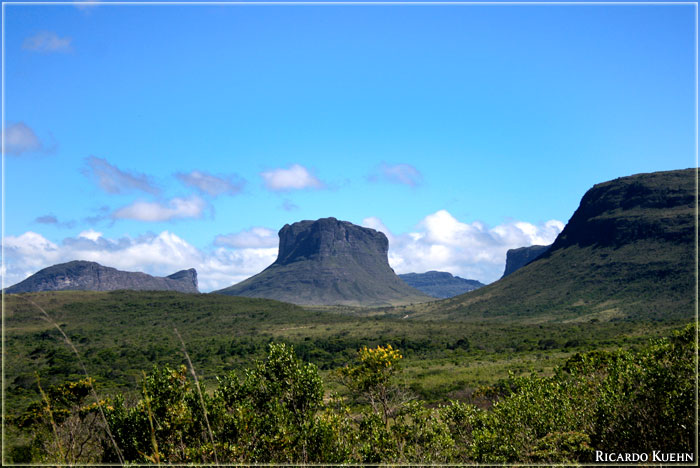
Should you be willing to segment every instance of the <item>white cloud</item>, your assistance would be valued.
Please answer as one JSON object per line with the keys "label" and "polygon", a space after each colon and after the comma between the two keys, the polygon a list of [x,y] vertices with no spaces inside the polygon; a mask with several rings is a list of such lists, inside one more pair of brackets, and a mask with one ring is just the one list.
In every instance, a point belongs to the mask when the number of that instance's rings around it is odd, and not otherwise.
{"label": "white cloud", "polygon": [[263,172],[260,174],[264,181],[266,188],[273,191],[279,191],[298,190],[312,188],[321,188],[325,185],[304,167],[298,164],[294,164],[287,169],[281,168]]}
{"label": "white cloud", "polygon": [[214,244],[220,246],[226,246],[238,248],[266,248],[277,247],[279,242],[277,232],[263,227],[253,227],[253,228],[236,233],[215,236]]}
{"label": "white cloud", "polygon": [[89,229],[78,234],[78,237],[85,238],[94,241],[96,241],[103,236],[101,232],[94,231],[93,229]]}
{"label": "white cloud", "polygon": [[7,126],[6,125],[4,138],[5,148],[5,153],[9,155],[20,155],[26,152],[32,152],[41,151],[45,149],[43,144],[32,129],[22,122],[18,122]]}
{"label": "white cloud", "polygon": [[127,193],[133,191],[141,191],[157,195],[160,191],[152,181],[150,177],[144,174],[135,173],[124,171],[109,163],[106,159],[93,156],[89,156],[86,160],[88,167],[83,173],[97,180],[98,185],[106,192],[112,194],[118,194]]}
{"label": "white cloud", "polygon": [[200,218],[207,206],[206,202],[198,196],[192,196],[188,198],[175,198],[168,200],[167,205],[157,202],[152,202],[138,201],[117,210],[112,214],[112,218],[117,219],[129,219],[147,222],[159,222],[187,218]]}
{"label": "white cloud", "polygon": [[217,176],[196,170],[187,174],[183,173],[177,173],[176,176],[183,184],[197,189],[202,193],[215,197],[224,194],[235,195],[241,192],[245,183],[244,180],[235,175],[225,176]]}
{"label": "white cloud", "polygon": [[23,43],[22,48],[26,50],[45,53],[60,52],[70,52],[72,49],[71,45],[72,39],[68,37],[61,38],[56,33],[49,31],[41,31],[33,36],[26,38]]}
{"label": "white cloud", "polygon": [[13,285],[41,269],[59,263],[75,260],[95,261],[103,265],[127,271],[139,271],[158,276],[166,276],[182,269],[193,268],[197,269],[200,291],[205,292],[230,286],[260,272],[277,258],[277,248],[247,248],[235,249],[217,248],[211,251],[204,251],[193,246],[175,234],[165,230],[158,235],[148,234],[133,238],[109,239],[94,231],[87,231],[56,244],[33,232],[27,232],[19,236],[5,236],[6,271],[4,277],[5,286]]}
{"label": "white cloud", "polygon": [[372,181],[384,180],[384,181],[416,187],[422,183],[423,179],[422,175],[418,169],[411,165],[404,163],[393,165],[382,163],[373,174],[368,177]]}
{"label": "white cloud", "polygon": [[477,221],[470,223],[460,222],[444,209],[424,217],[417,226],[416,231],[403,234],[392,234],[379,219],[374,217],[364,219],[362,225],[384,232],[389,240],[389,262],[397,273],[424,272],[432,270],[445,271],[470,279],[475,279],[487,283],[499,279],[504,271],[506,254],[509,249],[532,245],[546,245],[551,244],[564,227],[564,223],[555,219],[539,225],[521,221],[506,223],[490,228],[483,223]]}

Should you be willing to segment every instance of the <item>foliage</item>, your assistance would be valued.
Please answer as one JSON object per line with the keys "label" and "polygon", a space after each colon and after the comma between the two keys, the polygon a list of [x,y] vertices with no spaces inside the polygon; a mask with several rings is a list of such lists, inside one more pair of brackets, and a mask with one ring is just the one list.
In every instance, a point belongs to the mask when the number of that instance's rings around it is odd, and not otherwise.
{"label": "foliage", "polygon": [[[431,405],[444,403],[480,386],[494,384],[511,370],[517,375],[527,375],[531,370],[546,375],[575,353],[601,349],[638,347],[652,338],[662,336],[685,322],[672,321],[650,322],[613,321],[536,324],[471,322],[404,320],[406,313],[402,308],[372,311],[373,315],[361,310],[328,308],[311,310],[270,300],[211,295],[197,295],[169,292],[116,291],[112,292],[61,291],[30,294],[30,298],[55,318],[76,346],[89,373],[102,388],[100,393],[121,394],[131,398],[137,395],[142,372],[151,370],[154,365],[175,369],[185,362],[179,342],[172,329],[181,330],[201,381],[213,389],[218,384],[215,377],[245,369],[256,359],[264,358],[270,341],[292,345],[300,359],[316,364],[323,376],[353,360],[359,348],[390,344],[402,350],[402,378],[413,393]],[[36,385],[35,370],[40,369],[42,382],[48,387],[84,377],[82,369],[58,331],[39,317],[35,308],[19,295],[7,295],[5,355],[6,414],[16,416],[41,398]],[[542,340],[554,340],[546,349],[539,349]],[[345,388],[331,387],[337,391],[346,392]]]}
{"label": "foliage", "polygon": [[315,449],[311,442],[315,436],[323,439],[323,431],[316,427],[318,411],[322,403],[323,386],[315,365],[301,363],[294,355],[292,349],[283,344],[270,344],[268,357],[253,368],[245,371],[242,379],[232,373],[222,379],[214,398],[223,403],[222,427],[221,436],[239,447],[241,456],[245,455],[249,461],[262,462],[281,462],[308,461],[309,452]]}
{"label": "foliage", "polygon": [[[24,448],[25,454],[32,454],[37,461],[60,462],[66,464],[84,463],[96,461],[100,455],[104,426],[98,413],[97,402],[91,399],[91,386],[94,382],[87,378],[52,387],[46,393],[41,388],[41,384],[37,376],[37,384],[43,396],[42,401],[32,404],[15,422],[19,428],[32,432],[32,443]],[[111,408],[107,402],[100,400],[99,405]]]}
{"label": "foliage", "polygon": [[[304,463],[344,463],[367,464],[392,463],[587,463],[593,459],[593,451],[647,453],[652,450],[685,453],[693,452],[696,355],[696,327],[692,324],[668,338],[656,340],[637,352],[623,350],[576,354],[550,376],[513,376],[481,393],[493,399],[487,409],[456,400],[433,408],[418,400],[406,398],[400,378],[402,354],[391,345],[360,349],[355,362],[337,371],[350,393],[346,398],[335,394],[327,398],[317,366],[300,361],[288,344],[269,344],[267,356],[242,373],[230,372],[219,379],[216,389],[202,394],[213,433],[213,444],[204,424],[202,403],[184,368],[157,367],[143,379],[139,400],[130,403],[122,395],[101,403],[107,414],[110,428],[125,459],[131,463]],[[114,462],[117,458],[94,414],[95,405],[88,402],[87,382],[81,381],[50,388],[42,402],[30,407],[15,423],[30,433],[33,461],[56,462]],[[68,441],[94,433],[86,451],[77,455]]]}

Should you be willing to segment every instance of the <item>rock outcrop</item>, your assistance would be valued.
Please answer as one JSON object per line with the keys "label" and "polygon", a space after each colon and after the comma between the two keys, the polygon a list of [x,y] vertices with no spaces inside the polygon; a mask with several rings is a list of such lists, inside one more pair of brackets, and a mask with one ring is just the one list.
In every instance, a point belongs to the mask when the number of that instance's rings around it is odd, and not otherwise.
{"label": "rock outcrop", "polygon": [[5,293],[15,293],[68,290],[110,291],[115,290],[165,290],[192,293],[198,293],[197,273],[195,269],[182,270],[166,277],[155,277],[144,273],[120,271],[114,268],[103,266],[95,262],[83,261],[73,261],[56,265],[43,269],[19,283],[5,289]]}
{"label": "rock outcrop", "polygon": [[523,247],[515,249],[511,249],[507,251],[505,271],[502,278],[512,273],[538,258],[546,252],[550,247],[550,245],[545,246],[541,245],[531,245],[533,246]]}
{"label": "rock outcrop", "polygon": [[277,260],[262,272],[240,283],[215,292],[222,294],[266,298],[305,305],[349,305],[378,306],[427,301],[433,299],[406,285],[394,272],[388,264],[388,240],[383,233],[332,218],[325,218],[314,221],[302,221],[284,226],[279,232],[280,243]]}
{"label": "rock outcrop", "polygon": [[481,282],[454,276],[450,272],[429,271],[425,273],[411,273],[397,275],[410,286],[420,291],[433,297],[442,299],[456,296],[479,288],[485,286]]}

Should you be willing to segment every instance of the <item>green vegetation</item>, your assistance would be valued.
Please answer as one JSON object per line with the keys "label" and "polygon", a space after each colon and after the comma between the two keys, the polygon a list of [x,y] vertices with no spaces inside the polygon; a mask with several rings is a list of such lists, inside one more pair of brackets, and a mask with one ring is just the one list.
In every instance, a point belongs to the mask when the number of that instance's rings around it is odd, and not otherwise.
{"label": "green vegetation", "polygon": [[[76,400],[53,402],[55,392],[66,391],[65,385],[79,385],[86,377],[75,355],[53,324],[42,319],[43,314],[27,300],[35,301],[63,329],[79,353],[102,398],[110,397],[111,405],[117,408],[139,398],[145,406],[146,418],[138,424],[149,424],[147,414],[162,411],[150,402],[165,373],[176,370],[194,409],[200,401],[180,367],[188,363],[174,329],[179,330],[203,387],[216,390],[204,392],[204,400],[212,399],[231,372],[239,373],[267,355],[271,342],[292,346],[301,361],[313,363],[324,383],[323,408],[316,410],[335,424],[356,424],[358,414],[373,407],[365,390],[352,384],[359,377],[343,378],[338,372],[355,361],[358,349],[389,345],[401,351],[400,369],[391,377],[399,386],[391,411],[370,417],[362,424],[362,437],[379,432],[386,418],[406,422],[423,417],[448,423],[433,413],[433,409],[452,400],[488,408],[492,394],[477,391],[510,378],[548,378],[573,355],[590,351],[639,350],[651,338],[658,338],[690,321],[675,319],[650,321],[618,320],[603,317],[593,321],[570,321],[565,323],[459,322],[406,318],[402,308],[384,310],[332,307],[309,309],[269,300],[213,295],[197,295],[168,292],[70,292],[66,291],[5,296],[5,367],[6,415],[13,421],[46,406],[39,385],[46,390],[57,425],[58,438],[66,437],[62,421],[70,421],[69,427],[87,427],[86,417],[94,427],[104,423],[89,410],[95,401],[85,392]],[[28,439],[30,432],[19,430],[19,425],[9,425],[6,434],[7,445],[18,459],[26,459],[30,444],[35,458],[42,452]],[[85,443],[82,455],[110,450],[93,441]],[[344,420],[333,411],[348,405],[354,419]],[[57,450],[54,435],[43,442],[47,451]],[[576,442],[548,439],[543,447]],[[65,446],[63,457],[79,457]],[[347,453],[336,447],[341,460]],[[159,439],[159,451],[168,438]],[[355,447],[357,441],[349,440],[346,446]],[[191,459],[205,459],[202,452]],[[213,411],[212,425],[218,424]]]}
{"label": "green vegetation", "polygon": [[[200,398],[185,368],[155,367],[143,380],[138,397],[130,401],[120,395],[98,402],[89,402],[89,384],[84,379],[55,387],[14,421],[28,433],[26,444],[13,447],[11,455],[18,462],[39,461],[43,462],[228,463],[265,462],[284,463],[585,463],[593,460],[593,451],[646,453],[660,449],[666,452],[692,453],[694,449],[696,343],[697,329],[691,324],[668,338],[658,339],[635,352],[623,351],[576,353],[549,376],[510,377],[480,391],[489,398],[491,406],[486,409],[455,400],[432,408],[419,400],[411,399],[401,381],[403,355],[393,347],[362,348],[350,364],[335,372],[349,393],[324,399],[324,385],[316,366],[298,359],[289,345],[270,343],[266,356],[244,371],[224,373],[213,390]],[[106,425],[94,414],[100,407],[106,415]],[[77,451],[74,441],[79,439],[88,450]]]}
{"label": "green vegetation", "polygon": [[[47,386],[85,377],[76,357],[55,328],[28,299],[43,307],[68,335],[80,354],[90,375],[109,393],[138,391],[142,372],[150,370],[153,365],[176,367],[186,362],[174,330],[178,329],[200,377],[205,383],[214,384],[216,376],[249,366],[253,359],[264,357],[269,342],[283,342],[294,346],[297,354],[302,360],[314,363],[324,375],[351,362],[359,348],[386,344],[400,348],[405,358],[403,379],[414,393],[434,404],[453,397],[465,398],[478,386],[491,384],[511,371],[518,375],[526,375],[533,371],[546,375],[576,351],[636,347],[686,322],[675,320],[656,322],[610,321],[606,322],[521,325],[436,321],[418,322],[403,317],[401,309],[391,314],[331,308],[308,310],[289,304],[269,300],[213,295],[195,295],[170,292],[70,292],[66,291],[6,296],[5,361],[6,413],[15,414],[40,398],[36,376]],[[337,385],[331,389],[342,391]]]}

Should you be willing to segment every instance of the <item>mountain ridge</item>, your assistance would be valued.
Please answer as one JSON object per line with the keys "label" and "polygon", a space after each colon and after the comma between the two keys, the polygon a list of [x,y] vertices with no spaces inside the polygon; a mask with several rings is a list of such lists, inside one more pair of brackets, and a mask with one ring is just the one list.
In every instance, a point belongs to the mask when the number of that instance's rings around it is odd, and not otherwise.
{"label": "mountain ridge", "polygon": [[433,297],[442,299],[456,296],[479,288],[486,285],[476,280],[465,279],[458,276],[453,276],[451,273],[432,270],[424,273],[409,273],[397,275],[410,286],[420,291]]}
{"label": "mountain ridge", "polygon": [[110,291],[123,289],[130,290],[155,290],[176,291],[188,293],[198,293],[197,271],[193,268],[179,271],[165,277],[157,277],[139,272],[131,272],[123,271],[94,262],[79,260],[53,265],[41,270],[22,281],[5,289],[4,292],[8,294],[31,292],[70,290],[103,291]]}

